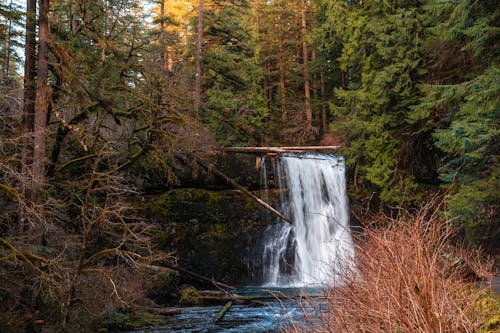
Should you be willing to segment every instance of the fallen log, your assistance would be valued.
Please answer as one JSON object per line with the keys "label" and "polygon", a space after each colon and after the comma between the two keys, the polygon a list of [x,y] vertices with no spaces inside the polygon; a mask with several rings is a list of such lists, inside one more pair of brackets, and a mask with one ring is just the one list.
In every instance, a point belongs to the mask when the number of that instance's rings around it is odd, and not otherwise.
{"label": "fallen log", "polygon": [[333,152],[339,150],[340,146],[291,146],[287,147],[225,147],[220,149],[225,152],[242,153],[267,154],[273,154],[294,153],[317,152]]}
{"label": "fallen log", "polygon": [[223,309],[220,311],[217,317],[216,322],[222,320],[225,315],[230,309],[232,307],[233,303],[234,302],[231,301],[227,302]]}
{"label": "fallen log", "polygon": [[227,284],[220,282],[214,280],[199,274],[175,265],[166,264],[165,267],[145,264],[141,264],[140,266],[147,269],[159,272],[165,271],[170,269],[176,271],[183,273],[192,277],[200,281],[206,282],[210,283],[216,287],[222,289],[236,289],[236,288]]}
{"label": "fallen log", "polygon": [[221,282],[218,282],[214,280],[199,274],[183,268],[176,266],[171,265],[173,266],[168,266],[168,268],[181,272],[194,278],[200,280],[198,281],[208,282],[212,284],[216,287],[222,289],[236,289],[235,287]]}
{"label": "fallen log", "polygon": [[[198,157],[193,154],[188,154],[189,158],[193,159],[198,164],[203,167],[209,171],[222,178],[231,185],[239,190],[244,194],[251,198],[274,215],[282,220],[286,222],[291,223],[291,221],[281,213],[275,209],[266,202],[258,197],[229,177],[210,163]],[[179,154],[175,156],[185,161],[185,158]]]}
{"label": "fallen log", "polygon": [[168,316],[182,314],[182,310],[178,308],[158,308],[154,307],[136,306],[130,306],[125,309],[130,310],[136,312],[144,312],[156,315]]}
{"label": "fallen log", "polygon": [[243,303],[259,304],[260,305],[265,304],[265,301],[283,301],[287,300],[308,299],[325,299],[326,297],[322,295],[288,295],[271,293],[264,295],[256,295],[244,296],[236,294],[232,294],[220,292],[206,291],[199,291],[200,296],[204,303],[205,304],[226,304],[231,301],[236,304],[245,304]]}

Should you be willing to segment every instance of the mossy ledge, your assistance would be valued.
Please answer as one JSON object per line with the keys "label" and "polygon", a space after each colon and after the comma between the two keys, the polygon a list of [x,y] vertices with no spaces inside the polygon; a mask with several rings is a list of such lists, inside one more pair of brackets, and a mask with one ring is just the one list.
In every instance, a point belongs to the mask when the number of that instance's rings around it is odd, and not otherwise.
{"label": "mossy ledge", "polygon": [[[267,211],[252,200],[242,195],[239,191],[233,190],[210,191],[205,189],[191,188],[177,188],[169,191],[157,197],[149,198],[147,205],[147,215],[161,226],[162,231],[157,236],[157,240],[164,249],[176,252],[177,257],[182,265],[193,268],[200,274],[223,282],[234,283],[246,282],[248,275],[247,264],[254,248],[257,238],[264,228],[273,220]],[[267,199],[272,204],[276,206],[278,194],[273,191]],[[255,193],[261,197],[263,193]]]}

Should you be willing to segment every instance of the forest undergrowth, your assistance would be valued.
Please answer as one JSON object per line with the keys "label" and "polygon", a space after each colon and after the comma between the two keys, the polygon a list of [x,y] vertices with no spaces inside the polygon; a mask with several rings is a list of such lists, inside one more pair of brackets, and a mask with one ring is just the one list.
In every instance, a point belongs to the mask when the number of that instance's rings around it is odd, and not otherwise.
{"label": "forest undergrowth", "polygon": [[493,276],[494,262],[480,250],[467,249],[457,241],[457,230],[453,222],[442,218],[437,200],[433,200],[417,212],[400,211],[395,218],[381,212],[364,224],[363,232],[355,236],[356,252],[355,265],[347,265],[335,282],[325,288],[326,301],[307,300],[300,303],[305,319],[288,325],[287,332],[400,332],[500,332],[500,299],[484,281],[489,281]]}

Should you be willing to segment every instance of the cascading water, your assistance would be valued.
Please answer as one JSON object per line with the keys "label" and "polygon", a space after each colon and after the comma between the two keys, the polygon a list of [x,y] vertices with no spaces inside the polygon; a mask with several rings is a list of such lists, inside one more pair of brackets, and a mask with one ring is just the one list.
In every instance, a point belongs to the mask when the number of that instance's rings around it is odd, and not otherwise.
{"label": "cascading water", "polygon": [[305,153],[307,154],[287,154],[279,158],[276,163],[274,173],[281,191],[281,210],[292,220],[292,224],[281,221],[268,227],[265,233],[266,237],[263,252],[263,275],[266,286],[293,286],[320,285],[334,279],[339,271],[348,264],[354,253],[349,227],[348,201],[346,191],[345,168],[343,159],[331,155]]}

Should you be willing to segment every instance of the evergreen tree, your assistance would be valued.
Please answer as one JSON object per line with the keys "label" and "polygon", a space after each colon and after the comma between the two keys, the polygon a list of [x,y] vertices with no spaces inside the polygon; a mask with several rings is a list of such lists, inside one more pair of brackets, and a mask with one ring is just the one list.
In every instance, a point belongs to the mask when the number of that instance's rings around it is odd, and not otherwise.
{"label": "evergreen tree", "polygon": [[[344,152],[357,177],[361,182],[353,185],[362,190],[357,194],[368,198],[372,192],[377,192],[380,199],[389,204],[408,202],[418,199],[417,194],[420,191],[418,181],[428,177],[425,165],[427,159],[424,152],[430,143],[430,129],[421,127],[412,120],[412,106],[417,103],[419,94],[417,84],[421,78],[425,68],[422,46],[426,19],[419,1],[368,1],[357,4],[344,3],[332,6],[332,17],[339,19],[336,32],[341,40],[343,47],[340,59],[341,70],[347,73],[345,88],[336,89],[335,115],[340,118],[341,123],[336,124],[334,130],[338,133],[349,133]],[[347,15],[343,20],[340,15]]]}
{"label": "evergreen tree", "polygon": [[16,50],[22,47],[22,32],[21,34],[22,14],[20,6],[12,0],[1,4],[0,5],[0,40],[2,41],[0,44],[0,79],[4,88],[12,87],[14,81],[19,78],[19,74],[17,64],[20,63],[20,58]]}
{"label": "evergreen tree", "polygon": [[498,138],[499,134],[498,117],[500,106],[499,34],[500,10],[496,1],[472,1],[464,0],[454,4],[443,2],[430,5],[428,9],[440,18],[431,30],[433,33],[429,43],[433,62],[432,67],[437,69],[427,84],[422,87],[425,94],[416,110],[421,114],[438,110],[441,115],[440,128],[435,131],[436,146],[447,154],[439,171],[443,182],[453,185],[448,201],[448,214],[462,222],[465,228],[467,240],[472,244],[494,245],[500,229],[498,214],[499,191]]}
{"label": "evergreen tree", "polygon": [[203,55],[203,72],[205,101],[203,105],[203,117],[209,127],[215,134],[218,141],[223,144],[248,144],[260,141],[263,132],[264,122],[268,114],[261,88],[262,72],[258,62],[258,54],[256,50],[256,40],[255,31],[252,27],[254,13],[250,1],[221,2],[206,9],[205,31]]}

